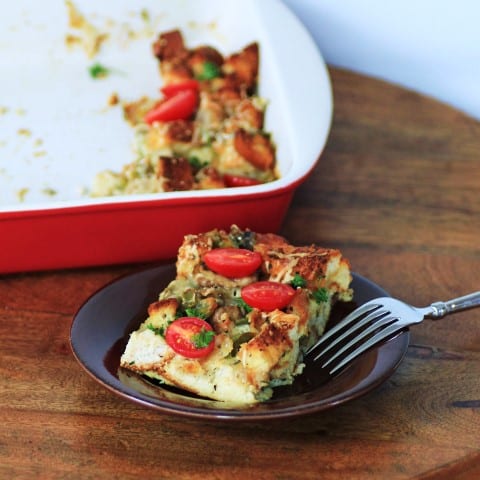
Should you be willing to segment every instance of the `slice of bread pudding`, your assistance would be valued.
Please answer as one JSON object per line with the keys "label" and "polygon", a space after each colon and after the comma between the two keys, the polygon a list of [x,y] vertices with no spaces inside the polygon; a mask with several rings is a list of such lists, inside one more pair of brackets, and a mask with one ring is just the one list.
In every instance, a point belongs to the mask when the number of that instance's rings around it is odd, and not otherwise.
{"label": "slice of bread pudding", "polygon": [[352,297],[350,268],[348,262],[338,250],[309,246],[302,247],[294,246],[278,235],[257,233],[232,226],[229,232],[215,230],[202,234],[186,236],[178,252],[176,267],[177,276],[160,294],[158,300],[149,306],[148,317],[130,337],[121,359],[122,367],[207,398],[239,404],[252,404],[269,399],[275,387],[290,384],[303,370],[303,352],[316,341],[325,329],[333,304],[337,301],[350,301]]}

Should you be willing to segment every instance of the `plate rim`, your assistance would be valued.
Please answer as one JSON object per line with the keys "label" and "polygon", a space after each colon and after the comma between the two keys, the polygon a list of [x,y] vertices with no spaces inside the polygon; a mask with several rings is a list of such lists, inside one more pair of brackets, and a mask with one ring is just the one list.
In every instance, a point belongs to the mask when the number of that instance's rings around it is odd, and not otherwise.
{"label": "plate rim", "polygon": [[[394,341],[398,343],[399,354],[394,357],[389,365],[378,375],[373,375],[380,364],[378,354],[372,369],[351,388],[321,400],[267,410],[256,411],[255,406],[237,409],[205,408],[150,397],[126,385],[116,376],[107,370],[104,364],[100,368],[86,358],[79,344],[78,333],[79,324],[86,309],[111,287],[119,286],[123,282],[138,276],[145,276],[160,277],[165,276],[168,269],[174,271],[174,262],[160,262],[120,276],[111,280],[91,294],[78,309],[73,317],[70,328],[70,346],[75,359],[86,373],[99,384],[116,395],[131,402],[161,413],[202,420],[247,421],[271,420],[289,418],[326,411],[365,395],[374,390],[386,381],[392,375],[402,362],[408,348],[410,335],[408,330],[401,332],[386,343],[374,349],[378,352],[383,348],[389,348]],[[356,272],[352,272],[353,281],[361,282],[369,288],[376,290],[376,296],[391,296],[384,289],[372,281]],[[110,339],[112,346],[124,337]],[[316,392],[323,384],[312,390]],[[104,351],[104,358],[108,351]]]}

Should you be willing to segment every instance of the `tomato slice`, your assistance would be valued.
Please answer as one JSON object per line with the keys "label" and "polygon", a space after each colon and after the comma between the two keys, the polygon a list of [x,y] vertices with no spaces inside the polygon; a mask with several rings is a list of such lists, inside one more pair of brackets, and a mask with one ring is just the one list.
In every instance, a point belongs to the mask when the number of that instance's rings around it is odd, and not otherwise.
{"label": "tomato slice", "polygon": [[169,98],[175,95],[181,91],[188,90],[199,91],[199,82],[194,79],[189,79],[174,83],[168,84],[160,88],[161,93],[162,92],[165,97]]}
{"label": "tomato slice", "polygon": [[286,307],[292,300],[295,294],[295,289],[290,285],[272,281],[260,281],[248,285],[242,288],[241,293],[241,297],[249,306],[268,312]]}
{"label": "tomato slice", "polygon": [[261,183],[259,180],[250,177],[237,175],[224,174],[223,179],[227,187],[237,187],[257,185]]}
{"label": "tomato slice", "polygon": [[203,260],[209,269],[219,274],[228,278],[239,278],[251,275],[260,267],[262,260],[260,253],[245,249],[239,248],[218,248],[209,251],[203,256]]}
{"label": "tomato slice", "polygon": [[144,120],[146,123],[151,124],[155,122],[162,122],[188,119],[194,112],[197,106],[198,100],[198,95],[196,91],[189,89],[191,90],[183,90],[168,98],[167,98],[156,106],[145,115]]}
{"label": "tomato slice", "polygon": [[197,317],[181,317],[172,322],[167,328],[165,334],[165,339],[168,345],[177,353],[188,358],[199,358],[204,357],[211,353],[215,345],[214,335],[208,333],[213,331],[211,325],[204,320]]}

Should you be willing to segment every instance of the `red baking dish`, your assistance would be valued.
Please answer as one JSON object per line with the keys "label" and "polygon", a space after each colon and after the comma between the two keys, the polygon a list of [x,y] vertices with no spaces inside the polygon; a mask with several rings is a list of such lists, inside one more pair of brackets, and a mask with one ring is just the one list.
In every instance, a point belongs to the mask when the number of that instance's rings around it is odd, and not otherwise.
{"label": "red baking dish", "polygon": [[290,202],[294,187],[253,195],[240,195],[219,201],[217,197],[211,196],[198,199],[193,205],[190,198],[102,204],[9,213],[2,214],[1,230],[9,233],[1,239],[2,253],[0,267],[3,272],[19,271],[120,263],[139,262],[171,258],[175,256],[185,234],[219,228],[227,229],[233,223],[243,228],[248,227],[255,231],[278,231]]}
{"label": "red baking dish", "polygon": [[[204,0],[176,2],[146,0],[141,15],[133,16],[131,1],[116,1],[115,12],[109,12],[106,5],[94,5],[87,0],[75,2],[78,9],[101,25],[114,29],[130,22],[132,30],[148,14],[150,33],[121,49],[113,40],[95,59],[87,59],[82,52],[68,50],[64,40],[69,33],[64,6],[55,1],[33,2],[18,0],[0,21],[0,73],[3,83],[0,95],[0,214],[0,273],[162,260],[174,257],[184,235],[219,228],[227,229],[233,224],[260,232],[278,231],[287,212],[294,191],[306,178],[319,160],[329,133],[333,107],[330,81],[323,57],[302,25],[280,0],[231,0]],[[117,110],[97,108],[112,91],[134,98],[157,91],[160,79],[153,66],[150,46],[157,33],[176,27],[183,31],[189,44],[211,44],[226,53],[235,51],[252,41],[258,41],[260,46],[260,95],[269,100],[265,125],[275,139],[280,179],[261,185],[203,191],[175,192],[102,198],[91,198],[81,192],[97,172],[107,168],[119,169],[130,161],[132,133]],[[93,82],[84,72],[94,61],[115,66],[122,73],[102,82]]]}

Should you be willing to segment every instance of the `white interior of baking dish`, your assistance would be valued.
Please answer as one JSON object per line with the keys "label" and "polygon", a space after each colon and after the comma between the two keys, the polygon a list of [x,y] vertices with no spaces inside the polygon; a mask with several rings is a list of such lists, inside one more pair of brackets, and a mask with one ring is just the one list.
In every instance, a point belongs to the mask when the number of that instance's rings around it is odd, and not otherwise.
{"label": "white interior of baking dish", "polygon": [[[97,29],[109,35],[97,55],[89,59],[84,50],[66,46],[66,35],[79,33],[69,28],[66,5],[58,0],[16,0],[3,7],[0,26],[0,212],[45,209],[60,207],[166,198],[217,196],[221,198],[248,192],[266,192],[290,185],[307,173],[314,165],[325,144],[331,124],[332,106],[331,88],[327,70],[321,55],[303,26],[279,0],[154,0],[134,2],[127,0],[92,1],[77,0],[73,3]],[[115,92],[122,101],[133,101],[144,95],[156,97],[161,83],[157,63],[151,52],[151,43],[159,32],[180,28],[189,47],[204,44],[214,45],[224,54],[233,53],[254,40],[260,43],[260,94],[269,100],[266,121],[267,130],[273,133],[281,178],[277,181],[259,186],[243,188],[92,199],[86,193],[96,173],[105,169],[120,170],[123,165],[132,161],[133,129],[124,121],[121,106],[108,107],[108,99]],[[103,79],[93,79],[87,71],[96,62],[111,69],[112,73]]]}

